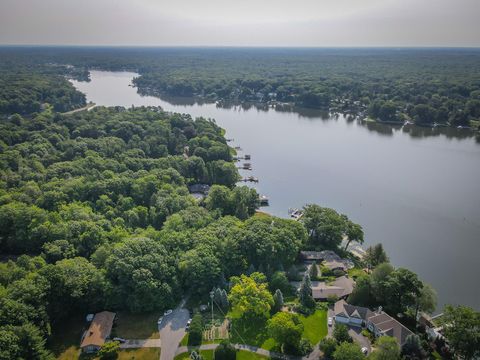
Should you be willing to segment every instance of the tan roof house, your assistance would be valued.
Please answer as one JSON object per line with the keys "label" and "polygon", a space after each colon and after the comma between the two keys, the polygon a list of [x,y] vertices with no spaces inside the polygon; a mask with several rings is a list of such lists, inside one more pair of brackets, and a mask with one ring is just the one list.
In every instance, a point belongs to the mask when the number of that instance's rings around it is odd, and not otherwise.
{"label": "tan roof house", "polygon": [[350,278],[346,276],[339,277],[333,282],[327,285],[327,283],[323,282],[312,282],[312,297],[316,300],[326,300],[331,297],[336,297],[340,299],[345,298],[352,293],[354,286],[354,281]]}
{"label": "tan roof house", "polygon": [[374,333],[376,337],[383,336],[390,336],[396,338],[400,346],[404,344],[407,336],[413,333],[407,328],[395,319],[387,314],[382,312],[370,317],[367,321],[367,328]]}
{"label": "tan roof house", "polygon": [[84,334],[80,347],[82,351],[86,353],[90,353],[98,351],[102,347],[106,340],[110,335],[112,328],[114,319],[116,314],[112,312],[107,311],[103,311],[96,314],[93,319],[88,330]]}

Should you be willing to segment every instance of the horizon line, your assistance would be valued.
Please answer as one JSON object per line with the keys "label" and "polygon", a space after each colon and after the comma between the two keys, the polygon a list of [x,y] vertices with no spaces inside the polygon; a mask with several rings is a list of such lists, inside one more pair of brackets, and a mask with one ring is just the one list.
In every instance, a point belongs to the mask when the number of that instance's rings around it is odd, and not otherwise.
{"label": "horizon line", "polygon": [[437,45],[333,45],[329,46],[317,45],[304,45],[300,46],[294,45],[137,45],[101,44],[0,44],[1,48],[10,47],[14,47],[18,48],[25,47],[32,47],[43,48],[47,47],[70,48],[80,48],[84,47],[97,48],[207,48],[244,49],[260,49],[264,48],[277,49],[480,49],[480,45],[455,46]]}

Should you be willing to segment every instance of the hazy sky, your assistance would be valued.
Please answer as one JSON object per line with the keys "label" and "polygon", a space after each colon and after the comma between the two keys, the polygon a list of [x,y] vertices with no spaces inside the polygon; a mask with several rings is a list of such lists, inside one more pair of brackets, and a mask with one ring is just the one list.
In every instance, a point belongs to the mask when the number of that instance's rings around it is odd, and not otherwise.
{"label": "hazy sky", "polygon": [[172,0],[0,0],[0,44],[58,44],[81,45],[199,45],[260,46],[480,46],[480,0]]}

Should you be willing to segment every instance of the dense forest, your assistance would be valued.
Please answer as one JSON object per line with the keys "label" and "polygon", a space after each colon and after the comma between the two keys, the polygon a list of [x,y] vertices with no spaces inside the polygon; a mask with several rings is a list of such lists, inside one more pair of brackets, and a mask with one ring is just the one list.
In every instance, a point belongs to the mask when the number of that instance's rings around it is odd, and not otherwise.
{"label": "dense forest", "polygon": [[[228,290],[232,307],[252,310],[253,318],[265,316],[272,334],[283,332],[283,322],[296,325],[296,315],[273,314],[283,305],[283,294],[293,292],[288,280],[296,280],[299,250],[333,249],[359,266],[375,268],[372,274],[360,279],[349,301],[366,306],[383,306],[394,313],[399,312],[411,319],[415,311],[434,308],[434,292],[411,271],[393,268],[381,247],[370,248],[364,263],[359,262],[341,246],[343,240],[363,242],[363,228],[335,210],[313,205],[305,205],[302,221],[282,219],[257,212],[258,194],[251,188],[236,185],[240,176],[232,160],[236,152],[228,146],[223,130],[212,120],[165,112],[160,108],[97,107],[89,111],[61,114],[66,110],[82,106],[86,99],[70,85],[67,78],[88,79],[88,69],[134,70],[145,76],[152,74],[160,55],[183,71],[185,61],[195,68],[198,59],[180,50],[148,51],[144,58],[134,49],[71,49],[3,48],[0,79],[7,82],[1,90],[3,100],[0,123],[0,359],[52,359],[52,334],[60,323],[71,316],[106,310],[142,313],[174,307],[184,296],[205,297],[214,288]],[[467,308],[465,316],[455,314],[464,308],[452,309],[452,323],[467,324],[462,317],[473,320],[469,332],[473,340],[466,346],[456,337],[464,328],[456,326],[450,337],[454,348],[478,351],[478,337],[474,329],[478,326],[478,313]],[[299,293],[298,311],[316,307],[307,285],[311,279],[305,275]],[[187,186],[198,183],[212,186],[204,200],[192,197]],[[307,353],[311,344],[304,347],[301,337],[297,337],[291,353]],[[247,70],[253,59],[239,57]],[[217,50],[204,50],[211,60]],[[309,66],[296,64],[291,71]],[[256,295],[264,299],[257,304]],[[206,68],[200,60],[198,67]]]}
{"label": "dense forest", "polygon": [[[40,67],[46,72],[55,72],[84,80],[88,79],[88,69],[119,70],[136,71],[141,75],[134,81],[139,91],[144,94],[196,97],[205,101],[216,101],[237,103],[288,104],[295,106],[317,108],[390,123],[413,122],[420,125],[434,126],[466,126],[477,127],[480,116],[480,52],[476,49],[273,49],[160,48],[1,48],[0,55],[10,64]],[[6,103],[3,108],[10,109]]]}
{"label": "dense forest", "polygon": [[[44,343],[56,323],[73,313],[99,310],[105,307],[140,312],[171,307],[186,293],[205,293],[231,276],[243,273],[251,266],[262,267],[267,274],[294,262],[301,246],[305,245],[308,233],[300,223],[289,220],[251,217],[256,211],[258,196],[253,189],[234,186],[238,178],[237,170],[231,161],[231,151],[222,135],[222,130],[213,122],[202,119],[192,120],[188,115],[166,114],[160,109],[99,108],[70,115],[61,115],[49,109],[32,117],[12,116],[2,119],[1,130],[0,251],[5,257],[0,265],[0,329],[2,341],[2,358],[40,359],[50,357]],[[196,182],[214,184],[205,202],[199,203],[189,193],[187,185]],[[269,256],[274,248],[276,257]]]}

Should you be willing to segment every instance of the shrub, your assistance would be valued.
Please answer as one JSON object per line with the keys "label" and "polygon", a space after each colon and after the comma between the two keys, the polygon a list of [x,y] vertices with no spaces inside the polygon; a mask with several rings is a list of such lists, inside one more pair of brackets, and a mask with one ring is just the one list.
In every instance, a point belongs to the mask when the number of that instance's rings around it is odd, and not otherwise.
{"label": "shrub", "polygon": [[193,316],[189,331],[188,344],[190,346],[196,346],[200,345],[202,341],[203,331],[203,319],[201,315],[202,314],[197,313]]}
{"label": "shrub", "polygon": [[110,341],[112,342],[107,342],[103,345],[98,353],[100,359],[103,360],[113,360],[117,359],[118,355],[118,350],[120,349],[119,342],[115,341]]}
{"label": "shrub", "polygon": [[236,350],[231,343],[227,340],[223,340],[215,350],[214,354],[214,358],[217,360],[235,360],[236,358]]}

